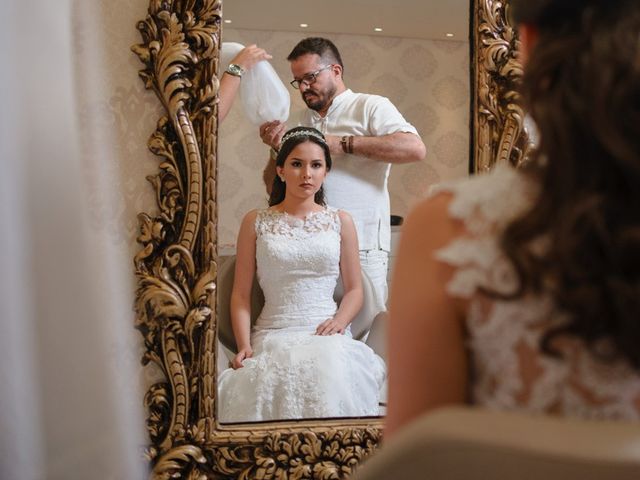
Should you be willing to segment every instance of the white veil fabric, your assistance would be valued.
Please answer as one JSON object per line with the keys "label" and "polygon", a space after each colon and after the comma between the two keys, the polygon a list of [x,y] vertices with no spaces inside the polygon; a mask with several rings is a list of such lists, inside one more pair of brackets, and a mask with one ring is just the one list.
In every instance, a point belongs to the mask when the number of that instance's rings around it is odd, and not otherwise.
{"label": "white veil fabric", "polygon": [[[23,0],[6,0],[0,20],[0,154],[2,170],[0,177],[0,264],[2,268],[0,294],[0,479],[134,479],[146,476],[141,453],[145,444],[143,416],[136,406],[142,404],[142,394],[128,383],[136,377],[135,366],[126,360],[138,356],[130,352],[137,340],[133,327],[132,298],[122,292],[121,284],[133,286],[130,258],[108,244],[99,228],[90,226],[89,196],[83,176],[87,160],[104,175],[91,187],[104,190],[103,200],[109,203],[111,178],[100,162],[114,161],[114,153],[104,141],[109,132],[91,137],[77,119],[77,89],[87,87],[88,78],[80,76],[74,66],[72,17],[77,16],[92,29],[100,21],[94,2]],[[107,44],[97,27],[91,41],[83,45],[81,55],[91,60],[89,76],[105,75],[104,52]],[[94,157],[83,157],[80,138],[95,138]]]}
{"label": "white veil fabric", "polygon": [[[290,100],[289,92],[274,69],[268,61],[264,60],[259,62],[252,68],[243,74],[240,86],[240,99],[246,116],[254,125],[258,126],[266,122],[277,120],[284,122],[289,118]],[[222,42],[220,63],[222,72],[227,68],[233,58],[245,47],[241,44],[232,42]]]}

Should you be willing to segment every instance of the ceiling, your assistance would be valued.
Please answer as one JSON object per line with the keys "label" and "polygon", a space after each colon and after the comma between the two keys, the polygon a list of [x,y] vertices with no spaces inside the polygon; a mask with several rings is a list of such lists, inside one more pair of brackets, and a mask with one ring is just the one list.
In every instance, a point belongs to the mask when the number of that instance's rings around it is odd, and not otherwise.
{"label": "ceiling", "polygon": [[[469,0],[313,0],[223,0],[223,19],[233,21],[226,27],[244,29],[290,31],[298,32],[347,33],[362,35],[376,35],[411,38],[467,41],[469,36]],[[383,32],[374,32],[375,27],[381,27]],[[309,24],[307,28],[300,27],[301,23]],[[454,37],[446,37],[447,33],[452,33]]]}

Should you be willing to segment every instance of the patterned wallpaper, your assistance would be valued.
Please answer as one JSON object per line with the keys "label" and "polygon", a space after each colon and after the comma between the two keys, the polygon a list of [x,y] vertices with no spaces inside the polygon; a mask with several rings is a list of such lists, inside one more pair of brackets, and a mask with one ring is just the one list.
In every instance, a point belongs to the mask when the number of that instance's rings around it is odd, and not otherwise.
{"label": "patterned wallpaper", "polygon": [[[139,230],[137,216],[139,212],[157,213],[154,191],[146,177],[157,173],[160,160],[147,149],[147,141],[164,111],[152,91],[146,91],[137,73],[143,65],[129,47],[141,40],[135,24],[147,15],[148,0],[100,0],[96,2],[78,2],[73,8],[73,47],[76,84],[76,107],[78,112],[83,162],[83,179],[89,195],[88,218],[97,241],[94,250],[97,254],[105,248],[116,253],[118,260],[113,267],[126,275],[121,282],[111,282],[114,298],[126,298],[121,320],[130,326],[132,333],[129,348],[124,349],[113,347],[113,361],[117,364],[135,365],[130,371],[140,377],[129,381],[142,385],[143,392],[152,384],[162,379],[162,373],[152,365],[143,369],[139,367],[144,349],[142,336],[134,330],[133,294],[136,288],[133,265],[133,256],[141,250],[136,240]],[[142,399],[141,395],[132,399],[139,408]],[[96,283],[100,278],[91,278]]]}
{"label": "patterned wallpaper", "polygon": [[[154,192],[145,177],[156,173],[160,160],[147,149],[147,141],[163,111],[153,92],[146,90],[137,73],[143,65],[129,47],[142,41],[135,24],[146,17],[147,0],[100,0],[101,29],[98,33],[91,31],[92,26],[79,19],[74,20],[74,45],[78,86],[77,104],[85,158],[104,156],[108,150],[109,161],[99,163],[99,167],[106,169],[116,195],[108,200],[100,197],[96,188],[91,206],[92,220],[112,244],[130,249],[130,259],[140,249],[135,240],[138,230],[137,212],[156,212]],[[100,174],[95,161],[85,161],[85,180],[90,184],[100,182]]]}
{"label": "patterned wallpaper", "polygon": [[[441,41],[342,34],[305,33],[233,29],[223,30],[223,41],[236,42],[246,45],[256,43],[273,55],[272,65],[286,84],[291,76],[287,56],[295,44],[305,36],[326,36],[337,44],[345,65],[345,84],[354,91],[378,94],[388,97],[400,111],[418,130],[427,148],[427,158],[423,162],[392,166],[389,185],[392,214],[405,216],[412,205],[425,195],[430,186],[439,182],[467,175],[469,151],[469,46],[467,41]],[[262,171],[268,157],[267,147],[260,140],[257,128],[246,119],[241,105],[236,103],[220,128],[220,142],[219,235],[221,248],[234,246],[241,219],[248,210],[266,205],[266,195],[262,181]],[[292,118],[297,118],[296,112],[305,107],[297,91],[290,89],[292,101]]]}

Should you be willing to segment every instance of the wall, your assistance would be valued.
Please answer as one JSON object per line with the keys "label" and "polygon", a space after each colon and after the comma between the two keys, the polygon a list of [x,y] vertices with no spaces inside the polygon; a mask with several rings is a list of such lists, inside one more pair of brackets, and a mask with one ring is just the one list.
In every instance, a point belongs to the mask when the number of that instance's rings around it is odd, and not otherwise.
{"label": "wall", "polygon": [[[114,361],[120,364],[135,364],[134,374],[137,378],[130,380],[143,385],[144,389],[163,377],[155,367],[139,368],[143,352],[142,337],[134,328],[133,294],[136,288],[133,259],[142,247],[135,241],[139,233],[138,213],[145,212],[155,216],[158,212],[153,188],[146,177],[157,173],[161,159],[148,151],[147,142],[164,111],[154,93],[145,89],[137,73],[144,66],[131,50],[131,45],[142,42],[135,24],[147,16],[148,0],[99,0],[99,2],[79,2],[73,13],[73,51],[76,82],[75,89],[82,153],[82,172],[84,185],[88,193],[88,221],[97,240],[93,247],[94,254],[106,249],[117,252],[118,261],[111,267],[124,270],[126,276],[112,286],[111,296],[127,298],[119,317],[111,319],[111,323],[124,322],[132,335],[130,347],[113,353]],[[137,407],[141,407],[142,393],[133,399]],[[90,280],[94,282],[105,272],[99,272]]]}
{"label": "wall", "polygon": [[[467,175],[469,151],[469,46],[467,41],[441,41],[341,34],[326,34],[310,32],[303,34],[291,32],[233,29],[223,30],[223,41],[236,42],[246,45],[256,43],[273,55],[272,65],[289,89],[291,74],[286,57],[297,42],[305,36],[326,36],[337,44],[345,65],[345,84],[354,91],[379,94],[388,97],[400,111],[418,130],[427,148],[427,159],[422,162],[392,167],[389,185],[392,214],[405,216],[412,205],[425,195],[430,185]],[[260,140],[257,128],[245,119],[241,104],[236,103],[220,129],[219,239],[221,248],[234,246],[241,219],[248,210],[266,205],[266,195],[261,173],[268,157],[267,147]],[[297,90],[290,89],[293,106],[291,118],[297,118],[295,111],[305,107]]]}

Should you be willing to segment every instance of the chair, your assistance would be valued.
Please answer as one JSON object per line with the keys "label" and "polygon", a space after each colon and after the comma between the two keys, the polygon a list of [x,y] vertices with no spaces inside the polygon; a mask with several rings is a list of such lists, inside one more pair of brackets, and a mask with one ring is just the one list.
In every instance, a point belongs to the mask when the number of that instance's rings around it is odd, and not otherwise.
{"label": "chair", "polygon": [[[237,353],[237,348],[232,328],[230,313],[231,296],[233,285],[236,261],[234,256],[224,257],[224,259],[219,264],[217,279],[217,330],[218,338],[225,348],[234,353]],[[254,325],[264,304],[264,296],[256,278],[254,275],[254,279],[250,301],[251,319],[251,325]]]}
{"label": "chair", "polygon": [[[231,352],[237,352],[235,341],[231,324],[230,311],[230,302],[235,270],[235,256],[230,256],[220,263],[218,274],[218,307],[217,311],[218,327],[218,337],[221,343]],[[354,339],[364,340],[375,319],[381,318],[376,322],[381,324],[383,316],[378,315],[377,307],[376,292],[368,276],[362,271],[362,281],[364,298],[362,308],[351,324],[351,331]],[[264,304],[264,296],[255,276],[251,297],[251,323],[253,326]],[[334,299],[338,305],[344,293],[340,277],[334,295]]]}
{"label": "chair", "polygon": [[386,329],[388,321],[388,311],[382,311],[377,314],[372,321],[370,329],[365,341],[366,344],[378,355],[386,361]]}
{"label": "chair", "polygon": [[419,418],[381,448],[349,477],[355,480],[417,479],[442,480],[492,480],[496,479],[541,480],[632,480],[640,478],[640,424],[608,421],[594,421],[508,412],[492,412],[475,408],[454,407],[438,410]]}

